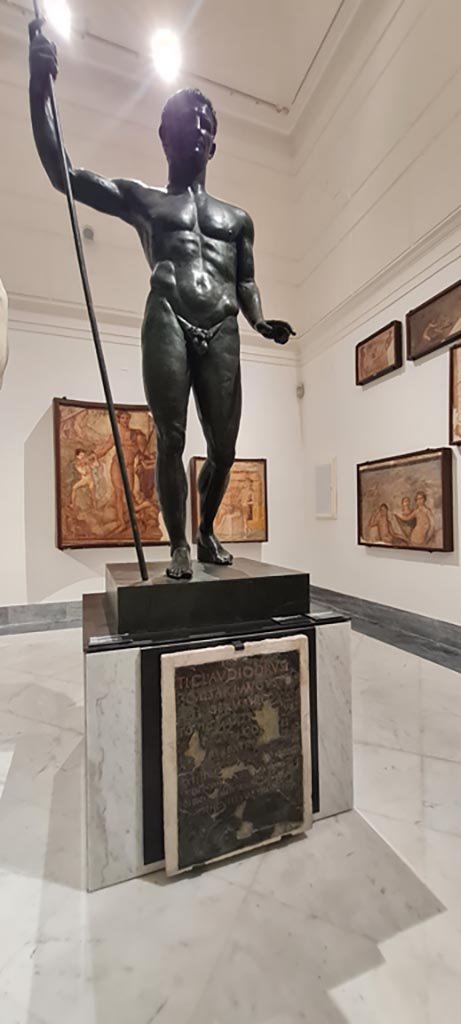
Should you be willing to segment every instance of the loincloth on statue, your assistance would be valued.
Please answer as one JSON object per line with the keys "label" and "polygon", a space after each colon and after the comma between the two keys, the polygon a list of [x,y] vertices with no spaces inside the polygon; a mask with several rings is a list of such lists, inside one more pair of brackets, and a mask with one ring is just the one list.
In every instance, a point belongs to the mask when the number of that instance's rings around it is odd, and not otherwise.
{"label": "loincloth on statue", "polygon": [[222,326],[229,317],[226,317],[210,328],[204,328],[198,327],[190,323],[179,314],[175,313],[176,318],[182,329],[186,343],[193,351],[202,356],[207,353],[209,344],[218,333]]}

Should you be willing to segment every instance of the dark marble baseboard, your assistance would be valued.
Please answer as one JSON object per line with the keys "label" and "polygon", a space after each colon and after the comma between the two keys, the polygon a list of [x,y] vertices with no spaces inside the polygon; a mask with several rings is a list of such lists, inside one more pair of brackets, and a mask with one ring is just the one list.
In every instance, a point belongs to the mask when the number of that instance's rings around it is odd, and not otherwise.
{"label": "dark marble baseboard", "polygon": [[461,673],[461,626],[431,618],[312,585],[311,590],[312,599],[319,607],[332,609],[350,617],[353,629],[364,634]]}
{"label": "dark marble baseboard", "polygon": [[0,607],[0,635],[82,627],[82,601],[76,601],[41,603],[21,605],[12,605]]}

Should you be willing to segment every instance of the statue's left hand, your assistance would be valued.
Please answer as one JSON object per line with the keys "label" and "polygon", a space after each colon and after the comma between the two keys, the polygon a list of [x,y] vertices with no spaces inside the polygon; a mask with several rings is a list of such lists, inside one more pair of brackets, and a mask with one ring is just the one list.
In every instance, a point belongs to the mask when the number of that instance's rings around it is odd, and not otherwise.
{"label": "statue's left hand", "polygon": [[278,344],[285,345],[291,336],[295,336],[296,333],[288,322],[280,320],[260,320],[255,326],[256,330],[262,335],[267,338],[273,340]]}

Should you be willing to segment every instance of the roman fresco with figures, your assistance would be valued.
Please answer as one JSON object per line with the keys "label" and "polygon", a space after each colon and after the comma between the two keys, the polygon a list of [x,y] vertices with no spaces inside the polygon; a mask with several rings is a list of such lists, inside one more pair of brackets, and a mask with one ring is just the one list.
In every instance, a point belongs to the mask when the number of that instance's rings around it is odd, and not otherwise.
{"label": "roman fresco with figures", "polygon": [[[54,399],[57,543],[59,548],[122,546],[133,544],[124,492],[107,409],[104,404]],[[142,405],[116,405],[116,414],[127,470],[142,539],[144,543],[154,545],[167,543],[167,533],[162,519],[155,483],[156,443],[154,423],[149,409]]]}

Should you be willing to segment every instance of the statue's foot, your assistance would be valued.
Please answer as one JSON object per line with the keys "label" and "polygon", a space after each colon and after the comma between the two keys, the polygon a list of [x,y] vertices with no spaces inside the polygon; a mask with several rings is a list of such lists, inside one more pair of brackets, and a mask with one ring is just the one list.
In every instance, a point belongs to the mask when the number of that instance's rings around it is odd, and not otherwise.
{"label": "statue's foot", "polygon": [[197,556],[199,562],[221,565],[231,565],[233,561],[233,555],[224,548],[214,534],[205,534],[200,530],[197,539]]}
{"label": "statue's foot", "polygon": [[170,564],[166,570],[167,576],[174,579],[191,579],[193,574],[190,550],[187,546],[177,548],[173,551]]}

